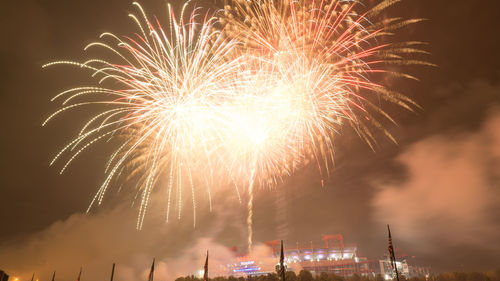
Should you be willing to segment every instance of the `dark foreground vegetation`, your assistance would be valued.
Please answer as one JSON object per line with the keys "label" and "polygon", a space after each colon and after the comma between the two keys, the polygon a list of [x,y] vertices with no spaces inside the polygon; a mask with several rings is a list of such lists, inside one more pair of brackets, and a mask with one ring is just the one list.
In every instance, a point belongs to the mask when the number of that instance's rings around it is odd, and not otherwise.
{"label": "dark foreground vegetation", "polygon": [[[427,279],[424,277],[415,277],[407,279],[403,276],[400,276],[400,281],[500,281],[500,269],[495,271],[485,273],[479,272],[458,272],[434,274]],[[309,271],[302,270],[298,275],[293,272],[286,272],[286,281],[385,281],[383,277],[379,275],[371,278],[355,275],[345,278],[332,274],[322,273],[319,275],[314,277]],[[276,273],[254,277],[220,277],[210,278],[210,281],[280,281],[280,279]],[[178,278],[174,281],[202,281],[202,279],[192,276]]]}

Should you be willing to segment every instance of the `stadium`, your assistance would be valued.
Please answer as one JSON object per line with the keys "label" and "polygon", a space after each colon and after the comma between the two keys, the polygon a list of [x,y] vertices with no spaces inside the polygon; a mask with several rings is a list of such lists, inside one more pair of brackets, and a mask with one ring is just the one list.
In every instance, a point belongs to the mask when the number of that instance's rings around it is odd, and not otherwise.
{"label": "stadium", "polygon": [[[345,277],[356,275],[362,276],[373,277],[380,275],[387,280],[392,280],[393,271],[391,267],[389,256],[371,259],[357,255],[357,245],[353,244],[344,244],[344,238],[340,233],[335,235],[323,235],[322,239],[324,243],[321,245],[314,245],[312,241],[306,245],[285,245],[285,260],[287,271],[293,271],[298,274],[302,270],[310,271],[314,275],[318,275],[323,272]],[[221,267],[221,274],[229,276],[253,276],[264,275],[275,272],[280,256],[280,240],[274,240],[266,242],[272,253],[268,258],[256,258],[246,255],[237,256],[236,260]],[[396,265],[399,273],[408,278],[419,276],[428,276],[430,272],[428,268],[408,264],[409,257],[404,254],[397,257]]]}

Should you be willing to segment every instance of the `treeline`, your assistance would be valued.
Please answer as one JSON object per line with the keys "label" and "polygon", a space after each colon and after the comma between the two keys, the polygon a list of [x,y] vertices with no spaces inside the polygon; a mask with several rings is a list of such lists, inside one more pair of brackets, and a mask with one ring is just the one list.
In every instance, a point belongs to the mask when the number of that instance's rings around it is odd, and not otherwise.
{"label": "treeline", "polygon": [[[407,279],[403,276],[400,276],[400,281],[500,281],[500,269],[495,271],[485,273],[479,272],[462,272],[442,273],[431,276],[427,279],[424,277],[415,277]],[[355,275],[345,278],[334,274],[322,273],[320,275],[314,276],[308,271],[302,270],[298,275],[293,272],[286,272],[286,281],[385,281],[381,275],[377,275],[373,277],[368,277]],[[211,281],[281,281],[278,275],[274,273],[265,275],[249,277],[217,277],[208,279]],[[202,279],[192,276],[178,278],[174,281],[202,281]]]}

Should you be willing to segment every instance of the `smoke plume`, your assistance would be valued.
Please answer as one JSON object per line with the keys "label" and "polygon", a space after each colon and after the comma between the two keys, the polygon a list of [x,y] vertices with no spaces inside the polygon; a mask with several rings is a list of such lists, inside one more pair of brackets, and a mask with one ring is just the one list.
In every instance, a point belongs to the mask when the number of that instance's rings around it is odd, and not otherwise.
{"label": "smoke plume", "polygon": [[401,183],[378,183],[379,190],[373,200],[374,216],[379,222],[388,223],[396,230],[401,240],[421,252],[426,253],[441,251],[446,248],[470,247],[483,252],[499,252],[500,246],[497,240],[500,229],[499,218],[500,188],[500,113],[497,109],[490,114],[476,132],[458,132],[432,136],[411,145],[396,160],[407,168],[407,179]]}

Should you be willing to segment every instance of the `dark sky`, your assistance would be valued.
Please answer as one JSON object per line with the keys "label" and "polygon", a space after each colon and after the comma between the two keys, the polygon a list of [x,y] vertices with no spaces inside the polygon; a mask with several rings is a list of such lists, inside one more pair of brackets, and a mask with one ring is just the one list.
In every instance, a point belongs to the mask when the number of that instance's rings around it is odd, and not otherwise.
{"label": "dark sky", "polygon": [[[287,243],[319,241],[322,233],[342,233],[348,243],[357,243],[361,256],[375,257],[383,255],[386,249],[385,224],[392,224],[396,244],[400,251],[416,257],[414,262],[431,266],[436,270],[489,270],[500,266],[500,88],[500,39],[498,35],[500,2],[493,0],[483,1],[407,0],[390,10],[392,14],[429,19],[406,30],[398,38],[429,42],[425,49],[432,54],[428,59],[438,67],[415,67],[409,71],[420,78],[420,82],[406,81],[393,85],[420,104],[424,109],[415,113],[393,110],[398,126],[388,127],[398,141],[397,146],[381,136],[375,153],[348,129],[337,141],[336,169],[323,189],[316,173],[305,168],[276,190],[259,190],[256,200],[255,242],[278,239],[277,225],[285,226]],[[43,276],[58,266],[69,272],[76,271],[82,263],[98,272],[115,260],[127,266],[124,275],[137,276],[153,256],[165,258],[165,272],[172,274],[172,263],[182,269],[180,256],[199,259],[195,246],[216,248],[223,252],[224,246],[244,247],[246,237],[245,204],[238,205],[231,195],[221,194],[214,213],[201,213],[199,226],[193,230],[190,215],[166,225],[162,221],[160,208],[153,205],[142,232],[135,231],[135,210],[113,193],[101,208],[88,215],[83,214],[103,178],[106,149],[102,147],[84,154],[62,175],[47,163],[80,127],[85,113],[68,114],[42,129],[42,121],[58,107],[49,100],[59,91],[82,84],[87,79],[78,70],[65,67],[42,70],[41,65],[57,59],[84,60],[83,47],[105,31],[127,35],[134,26],[126,14],[132,10],[131,2],[122,0],[96,1],[24,0],[4,2],[0,27],[3,40],[0,46],[0,80],[2,135],[2,184],[0,190],[0,268],[25,276],[36,269]],[[141,3],[149,13],[164,19],[167,4],[159,0],[145,0]],[[276,192],[284,193],[286,214],[285,220],[276,215]]]}

